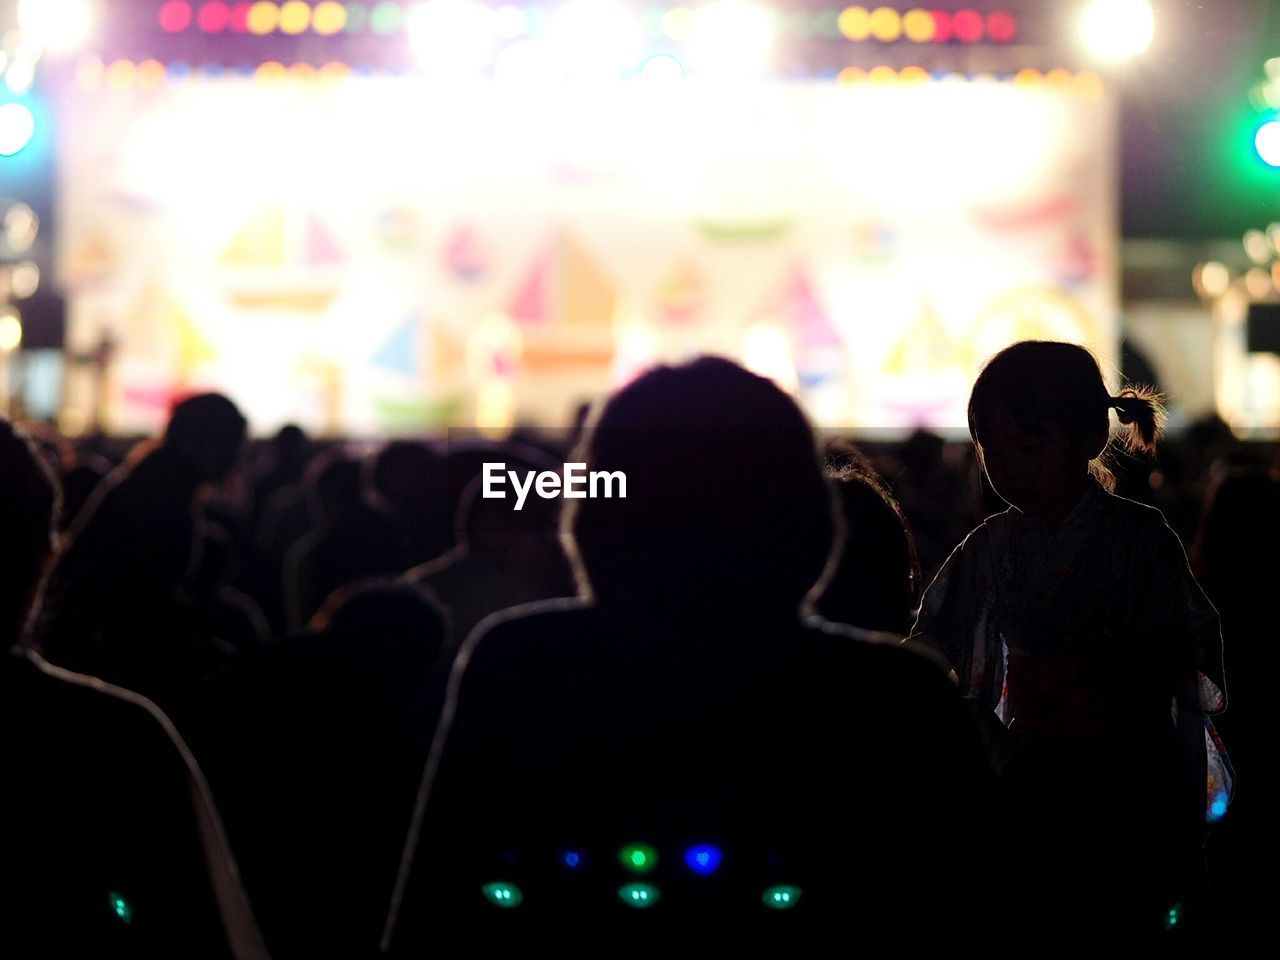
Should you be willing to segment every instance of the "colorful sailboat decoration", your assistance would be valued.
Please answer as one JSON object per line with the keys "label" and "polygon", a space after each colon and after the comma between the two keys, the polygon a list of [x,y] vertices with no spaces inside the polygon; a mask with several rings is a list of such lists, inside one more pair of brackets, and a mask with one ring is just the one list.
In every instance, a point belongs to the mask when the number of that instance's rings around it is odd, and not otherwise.
{"label": "colorful sailboat decoration", "polygon": [[312,213],[294,217],[282,205],[273,205],[264,209],[243,225],[224,249],[220,261],[228,273],[228,294],[235,305],[246,310],[267,310],[312,314],[325,312],[340,292],[341,270],[348,258],[326,223]]}

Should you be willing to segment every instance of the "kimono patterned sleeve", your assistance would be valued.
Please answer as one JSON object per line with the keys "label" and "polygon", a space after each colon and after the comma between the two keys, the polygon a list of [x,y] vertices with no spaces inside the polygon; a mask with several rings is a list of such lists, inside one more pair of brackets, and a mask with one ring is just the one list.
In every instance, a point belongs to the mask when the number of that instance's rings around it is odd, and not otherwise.
{"label": "kimono patterned sleeve", "polygon": [[1178,699],[1186,707],[1207,714],[1219,713],[1226,705],[1221,628],[1218,614],[1192,575],[1182,544],[1172,529],[1162,520],[1146,529],[1133,560],[1136,567],[1132,581],[1135,588],[1129,612],[1135,632],[1157,643],[1163,655],[1172,657]]}

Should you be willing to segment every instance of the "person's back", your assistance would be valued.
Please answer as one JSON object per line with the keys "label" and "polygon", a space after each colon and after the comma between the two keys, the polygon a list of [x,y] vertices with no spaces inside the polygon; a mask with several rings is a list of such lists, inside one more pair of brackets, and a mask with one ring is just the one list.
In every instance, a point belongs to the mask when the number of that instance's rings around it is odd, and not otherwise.
{"label": "person's back", "polygon": [[[927,939],[960,923],[979,883],[972,864],[987,836],[989,769],[970,718],[939,666],[918,653],[839,628],[801,621],[800,601],[821,578],[835,539],[833,505],[811,432],[796,405],[773,385],[723,360],[703,359],[681,367],[655,369],[606,404],[583,454],[589,468],[626,474],[626,498],[575,500],[566,523],[591,601],[550,601],[496,616],[479,627],[460,652],[424,781],[422,833],[411,836],[387,940],[397,955],[416,955],[431,938],[465,929],[473,939],[553,930],[570,917],[577,932],[641,937],[677,919],[729,943],[769,932],[843,928],[865,938]],[[965,821],[964,830],[937,815],[944,808]]]}
{"label": "person's back", "polygon": [[[980,833],[991,808],[984,760],[961,703],[936,665],[893,644],[856,637],[844,629],[757,618],[677,623],[621,610],[554,602],[489,627],[471,653],[421,852],[423,872],[403,911],[400,950],[462,923],[481,923],[496,910],[482,892],[490,883],[509,884],[524,897],[530,924],[573,915],[584,925],[626,923],[641,897],[655,901],[649,912],[707,926],[732,920],[735,937],[775,928],[774,910],[794,906],[797,930],[841,922],[865,937],[929,937],[939,929],[903,928],[924,915],[944,927],[962,920],[975,874],[956,854],[975,845],[937,814],[944,809]],[[643,862],[627,861],[641,848]]]}

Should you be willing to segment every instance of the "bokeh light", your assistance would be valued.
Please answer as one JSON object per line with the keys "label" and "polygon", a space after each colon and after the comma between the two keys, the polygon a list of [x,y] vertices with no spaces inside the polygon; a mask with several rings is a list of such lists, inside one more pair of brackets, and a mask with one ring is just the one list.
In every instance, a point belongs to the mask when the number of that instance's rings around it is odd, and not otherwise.
{"label": "bokeh light", "polygon": [[226,3],[215,0],[215,2],[207,2],[200,7],[197,17],[198,25],[203,32],[212,34],[223,32],[229,26],[231,14],[230,8]]}
{"label": "bokeh light", "polygon": [[801,894],[800,888],[789,885],[776,885],[765,890],[762,896],[762,900],[765,906],[775,910],[785,910],[794,908],[800,900]]}
{"label": "bokeh light", "polygon": [[493,905],[503,909],[511,909],[519,906],[523,901],[523,894],[520,888],[513,883],[502,881],[495,881],[483,885],[482,892],[485,898]]}
{"label": "bokeh light", "polygon": [[[170,0],[159,7],[157,15],[158,23],[163,31],[169,33],[177,33],[186,29],[191,24],[193,17],[192,5],[184,0]],[[37,0],[42,4],[45,0]]]}
{"label": "bokeh light", "polygon": [[268,35],[275,31],[279,24],[280,16],[280,8],[276,3],[265,0],[261,0],[251,6],[247,15],[247,28],[250,33],[257,35]]}
{"label": "bokeh light", "polygon": [[1081,37],[1086,49],[1092,56],[1105,61],[1119,61],[1141,54],[1151,45],[1155,28],[1153,10],[1148,0],[1090,0],[1083,13],[1080,23]]}
{"label": "bokeh light", "polygon": [[1262,124],[1255,133],[1254,145],[1258,155],[1263,162],[1272,167],[1280,167],[1280,120],[1271,120]]}
{"label": "bokeh light", "polygon": [[289,0],[280,7],[279,28],[282,33],[290,35],[298,35],[306,31],[310,24],[312,11],[310,5],[302,0]]}
{"label": "bokeh light", "polygon": [[642,844],[632,844],[622,848],[619,854],[620,861],[627,870],[638,873],[647,873],[656,868],[658,860],[658,853],[653,847]]}
{"label": "bokeh light", "polygon": [[31,141],[36,125],[34,116],[29,108],[19,103],[7,103],[0,106],[0,157],[12,157],[24,149]]}
{"label": "bokeh light", "polygon": [[693,872],[700,875],[710,875],[715,873],[721,864],[723,857],[722,851],[718,847],[708,844],[699,844],[690,847],[685,851],[684,860],[687,867]]}
{"label": "bokeh light", "polygon": [[23,330],[20,316],[16,308],[10,305],[2,305],[0,309],[0,352],[7,353],[17,349],[22,341]]}
{"label": "bokeh light", "polygon": [[70,53],[83,47],[93,30],[95,19],[95,7],[87,0],[20,0],[17,11],[18,23],[26,38],[32,41],[48,52],[56,54]]}
{"label": "bokeh light", "polygon": [[419,62],[427,72],[454,76],[477,73],[488,65],[496,46],[490,10],[474,0],[428,0],[409,8],[405,25],[410,44]]}
{"label": "bokeh light", "polygon": [[619,889],[618,894],[620,898],[626,905],[636,909],[647,909],[653,907],[660,898],[660,891],[652,884],[636,883],[626,885]]}

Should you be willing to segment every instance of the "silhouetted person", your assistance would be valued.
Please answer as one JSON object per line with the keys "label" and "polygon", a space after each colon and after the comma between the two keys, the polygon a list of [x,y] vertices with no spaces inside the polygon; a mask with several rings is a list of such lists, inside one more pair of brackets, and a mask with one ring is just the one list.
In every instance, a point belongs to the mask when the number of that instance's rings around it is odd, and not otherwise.
{"label": "silhouetted person", "polygon": [[332,597],[307,631],[235,661],[233,669],[203,685],[190,738],[219,798],[243,874],[275,958],[370,957],[376,950],[435,716],[425,709],[430,682],[447,635],[443,613],[426,590],[389,581],[368,581],[341,590]]}
{"label": "silhouetted person", "polygon": [[183,678],[191,649],[204,632],[198,612],[182,589],[193,559],[197,505],[202,489],[226,479],[244,442],[246,422],[231,400],[217,394],[202,394],[178,403],[162,440],[134,462],[123,465],[97,487],[75,523],[51,581],[41,642],[49,659],[155,696]]}
{"label": "silhouetted person", "polygon": [[316,464],[316,472],[308,472],[308,496],[314,530],[292,545],[285,557],[284,590],[288,626],[292,630],[300,629],[335,590],[368,577],[399,574],[407,567],[405,543],[393,521],[369,501],[365,492],[360,461],[334,451]]}
{"label": "silhouetted person", "polygon": [[53,528],[58,513],[55,481],[7,421],[0,421],[0,688],[0,767],[5,773],[0,794],[0,924],[6,955],[38,957],[209,957],[266,958],[204,777],[165,716],[151,702],[88,677],[52,666],[33,651],[14,646],[53,552]]}
{"label": "silhouetted person", "polygon": [[1005,349],[984,365],[968,401],[970,431],[991,487],[1011,506],[974,530],[954,552],[926,592],[913,636],[943,653],[954,667],[962,691],[1008,725],[1010,755],[1004,778],[1012,919],[1039,933],[1052,928],[1065,938],[1162,936],[1172,914],[1184,929],[1204,922],[1196,860],[1206,816],[1206,715],[1225,705],[1219,619],[1190,573],[1180,541],[1156,510],[1108,493],[1111,479],[1102,458],[1109,449],[1109,410],[1117,409],[1130,451],[1151,451],[1160,421],[1157,398],[1130,387],[1111,397],[1093,356],[1081,346],[1028,340]]}
{"label": "silhouetted person", "polygon": [[[836,537],[833,504],[810,428],[794,402],[770,383],[723,359],[704,358],[679,367],[656,367],[609,400],[576,456],[592,470],[625,473],[626,497],[572,499],[566,520],[589,599],[550,602],[484,622],[461,649],[424,782],[425,817],[406,850],[407,884],[393,914],[391,941],[395,955],[419,956],[426,942],[463,932],[476,944],[536,930],[556,944],[567,934],[592,937],[603,927],[629,944],[676,916],[731,948],[773,931],[815,930],[827,922],[865,938],[893,932],[899,943],[920,942],[960,921],[982,868],[971,874],[983,836],[988,767],[960,700],[936,664],[910,651],[834,625],[801,621],[801,603],[823,574]],[[941,811],[958,812],[963,828],[942,822]]]}
{"label": "silhouetted person", "polygon": [[[561,501],[530,495],[520,511],[512,511],[509,500],[482,497],[482,479],[477,477],[462,494],[458,510],[457,546],[445,554],[408,572],[405,580],[430,588],[449,612],[456,642],[460,644],[478,623],[492,613],[534,601],[576,595],[576,585],[560,542],[558,522]],[[508,471],[520,472],[558,470],[560,464],[526,447],[495,452]]]}
{"label": "silhouetted person", "polygon": [[375,497],[396,524],[405,543],[407,565],[424,563],[443,554],[452,543],[451,508],[448,498],[444,461],[428,444],[398,439],[389,443],[379,451],[371,461],[370,486]]}
{"label": "silhouetted person", "polygon": [[[828,620],[871,630],[907,634],[913,621],[921,587],[921,573],[912,535],[902,512],[885,486],[864,462],[852,460],[842,466],[828,465],[828,473],[835,481],[847,534],[847,545],[821,598],[817,602],[817,611]],[[831,465],[834,453],[828,451],[828,461]]]}

